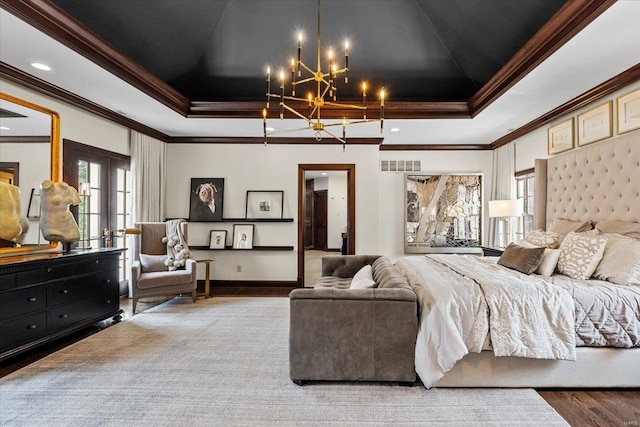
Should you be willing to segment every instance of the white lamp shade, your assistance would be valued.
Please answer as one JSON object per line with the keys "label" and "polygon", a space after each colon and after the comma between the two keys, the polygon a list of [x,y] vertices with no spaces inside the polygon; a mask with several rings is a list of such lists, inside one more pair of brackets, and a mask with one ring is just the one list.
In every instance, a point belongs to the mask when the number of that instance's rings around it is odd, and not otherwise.
{"label": "white lamp shade", "polygon": [[523,199],[516,199],[514,200],[497,200],[489,201],[489,217],[510,217],[521,216],[523,213]]}

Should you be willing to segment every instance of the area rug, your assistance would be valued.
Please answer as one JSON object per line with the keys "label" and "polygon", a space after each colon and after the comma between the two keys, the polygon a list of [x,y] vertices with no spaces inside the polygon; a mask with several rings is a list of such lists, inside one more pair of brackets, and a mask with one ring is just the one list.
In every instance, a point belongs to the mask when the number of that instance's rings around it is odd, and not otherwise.
{"label": "area rug", "polygon": [[567,424],[533,389],[426,389],[422,386],[405,387],[394,384],[362,383],[313,383],[300,387],[290,381],[288,375],[288,298],[214,298],[193,302],[185,298],[177,298],[138,314],[0,379],[0,424],[6,426],[190,426],[409,425],[447,426],[469,425],[550,426]]}

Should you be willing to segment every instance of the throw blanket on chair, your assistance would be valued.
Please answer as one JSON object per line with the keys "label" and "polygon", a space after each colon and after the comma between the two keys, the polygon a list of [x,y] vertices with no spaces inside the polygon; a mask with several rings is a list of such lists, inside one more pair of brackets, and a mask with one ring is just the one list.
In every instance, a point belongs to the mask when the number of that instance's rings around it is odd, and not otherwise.
{"label": "throw blanket on chair", "polygon": [[166,223],[166,235],[162,240],[162,242],[167,244],[167,259],[165,262],[169,271],[174,271],[179,268],[184,268],[186,261],[190,256],[190,252],[186,241],[182,233],[181,224],[187,221],[183,219],[177,219],[175,220],[168,220]]}

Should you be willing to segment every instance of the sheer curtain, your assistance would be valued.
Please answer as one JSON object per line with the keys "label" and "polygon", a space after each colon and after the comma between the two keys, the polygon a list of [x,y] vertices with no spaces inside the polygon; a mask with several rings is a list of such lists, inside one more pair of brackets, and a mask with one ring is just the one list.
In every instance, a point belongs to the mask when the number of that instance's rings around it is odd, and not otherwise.
{"label": "sheer curtain", "polygon": [[[490,200],[498,200],[515,199],[515,143],[511,142],[494,150],[493,155],[493,171],[491,192],[491,196]],[[490,218],[489,231],[489,246],[500,246],[500,218]],[[511,242],[511,236],[506,240]]]}
{"label": "sheer curtain", "polygon": [[133,222],[165,221],[165,195],[166,173],[166,143],[135,131],[131,129],[130,133],[131,149],[131,165],[133,181],[132,185],[134,193],[133,200]]}

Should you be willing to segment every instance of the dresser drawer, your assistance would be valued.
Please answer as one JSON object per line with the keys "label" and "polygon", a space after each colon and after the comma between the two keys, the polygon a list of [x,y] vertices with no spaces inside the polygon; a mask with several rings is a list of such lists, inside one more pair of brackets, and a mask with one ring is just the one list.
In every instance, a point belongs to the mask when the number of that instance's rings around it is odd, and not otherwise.
{"label": "dresser drawer", "polygon": [[25,285],[41,283],[48,281],[67,277],[72,275],[74,268],[73,264],[57,264],[59,265],[40,266],[26,271],[18,272],[16,275],[16,286],[20,287]]}
{"label": "dresser drawer", "polygon": [[119,257],[112,257],[107,258],[103,258],[87,261],[80,262],[75,265],[74,273],[75,275],[95,273],[100,271],[113,270],[118,268]]}
{"label": "dresser drawer", "polygon": [[44,309],[46,306],[46,286],[34,286],[34,287],[7,292],[0,294],[0,319],[5,319],[32,312]]}
{"label": "dresser drawer", "polygon": [[13,348],[45,336],[47,332],[47,315],[46,311],[24,316],[8,321],[0,321],[0,352]]}
{"label": "dresser drawer", "polygon": [[4,274],[0,275],[0,292],[13,289],[15,287],[16,283],[16,274],[14,273],[7,273],[9,274]]}
{"label": "dresser drawer", "polygon": [[93,318],[97,318],[102,314],[112,313],[118,310],[119,304],[119,298],[117,290],[99,295],[80,301],[51,309],[48,315],[48,332],[53,332],[64,329],[78,322]]}
{"label": "dresser drawer", "polygon": [[101,294],[118,288],[118,270],[110,270],[97,273],[54,282],[47,285],[48,289],[48,299],[50,307]]}

